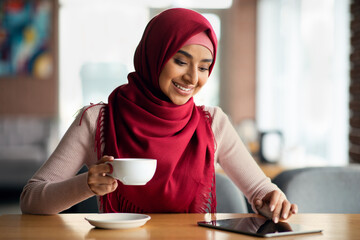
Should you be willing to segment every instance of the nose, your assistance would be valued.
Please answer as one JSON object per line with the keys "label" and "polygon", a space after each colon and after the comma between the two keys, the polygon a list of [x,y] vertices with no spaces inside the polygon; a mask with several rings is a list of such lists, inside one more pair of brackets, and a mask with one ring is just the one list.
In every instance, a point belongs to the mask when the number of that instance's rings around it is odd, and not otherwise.
{"label": "nose", "polygon": [[189,84],[196,85],[196,84],[198,81],[198,72],[196,67],[194,66],[189,66],[189,68],[187,70],[186,74],[184,76],[184,80],[188,82]]}

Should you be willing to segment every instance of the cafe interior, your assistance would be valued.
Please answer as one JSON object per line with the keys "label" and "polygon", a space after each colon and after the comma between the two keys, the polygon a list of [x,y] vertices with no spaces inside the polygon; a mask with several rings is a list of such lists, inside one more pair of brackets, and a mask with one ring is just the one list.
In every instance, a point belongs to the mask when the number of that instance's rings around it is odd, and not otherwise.
{"label": "cafe interior", "polygon": [[[82,107],[92,103],[107,102],[107,97],[115,87],[127,83],[127,74],[133,70],[133,54],[148,20],[165,9],[176,7],[190,8],[202,13],[212,24],[219,41],[218,59],[213,72],[206,86],[195,98],[195,102],[200,105],[220,106],[227,115],[254,159],[266,174],[295,200],[302,212],[360,213],[358,183],[360,179],[360,106],[360,36],[360,5],[348,0],[185,0],[128,1],[106,0],[5,0],[0,3],[0,214],[20,214],[19,197],[23,187],[40,166],[46,161]],[[341,199],[325,204],[323,199],[341,195],[347,202],[346,206],[341,206]],[[92,212],[84,206],[74,207],[73,212]],[[220,167],[216,167],[217,174],[227,177]],[[307,191],[311,192],[311,198],[303,199]],[[232,188],[233,194],[242,194],[236,189]]]}

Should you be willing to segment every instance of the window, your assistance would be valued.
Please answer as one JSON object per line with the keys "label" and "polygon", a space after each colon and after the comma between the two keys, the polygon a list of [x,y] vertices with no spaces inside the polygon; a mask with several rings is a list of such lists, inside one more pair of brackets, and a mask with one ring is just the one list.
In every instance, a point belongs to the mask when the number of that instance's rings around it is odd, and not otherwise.
{"label": "window", "polygon": [[60,136],[62,136],[74,119],[74,113],[83,106],[90,104],[90,100],[95,103],[101,101],[107,102],[107,97],[115,87],[127,82],[126,77],[128,72],[133,70],[133,54],[149,18],[149,13],[148,9],[145,5],[133,4],[127,2],[114,0],[101,1],[97,0],[62,0],[59,16],[60,70]]}
{"label": "window", "polygon": [[260,0],[258,6],[258,40],[257,73],[257,123],[260,131],[273,130],[282,130],[285,140],[283,163],[294,165],[342,165],[348,163],[348,96],[349,74],[349,0]]}
{"label": "window", "polygon": [[[152,1],[152,7],[145,1],[129,1],[108,0],[104,1],[98,0],[62,0],[59,16],[60,56],[60,137],[64,134],[68,127],[74,119],[74,115],[82,106],[102,101],[107,103],[107,97],[114,88],[127,82],[127,74],[133,70],[133,58],[136,47],[151,16],[150,9],[161,8],[165,6],[180,7],[198,7],[194,3],[202,3],[201,5],[213,8],[230,7],[232,0],[227,0],[220,3],[216,0],[208,1],[187,1],[182,2],[167,0]],[[218,105],[218,67],[215,66],[211,78],[195,99],[198,104]],[[217,10],[211,9],[208,13],[203,9],[204,16],[208,18],[220,37],[220,18],[212,12]]]}

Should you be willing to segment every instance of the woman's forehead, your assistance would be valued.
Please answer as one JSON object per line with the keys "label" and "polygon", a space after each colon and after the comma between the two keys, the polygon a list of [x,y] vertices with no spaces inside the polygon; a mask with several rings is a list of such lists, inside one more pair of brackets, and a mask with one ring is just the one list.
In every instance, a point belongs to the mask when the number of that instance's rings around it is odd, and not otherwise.
{"label": "woman's forehead", "polygon": [[208,60],[212,62],[213,59],[211,51],[206,47],[201,45],[195,44],[190,44],[192,45],[187,45],[182,47],[177,53],[180,53],[184,55],[189,58],[205,60],[205,59]]}

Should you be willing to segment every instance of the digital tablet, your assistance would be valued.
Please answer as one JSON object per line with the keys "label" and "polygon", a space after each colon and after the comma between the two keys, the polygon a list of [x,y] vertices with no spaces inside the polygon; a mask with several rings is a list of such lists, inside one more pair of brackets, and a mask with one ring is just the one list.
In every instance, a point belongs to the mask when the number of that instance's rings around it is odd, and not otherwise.
{"label": "digital tablet", "polygon": [[228,231],[255,236],[262,237],[272,237],[290,235],[299,234],[314,233],[318,233],[322,232],[322,230],[309,227],[301,225],[291,223],[283,222],[274,223],[273,221],[257,217],[247,217],[245,218],[238,218],[217,220],[207,221],[202,221],[198,222],[198,226],[208,227]]}

